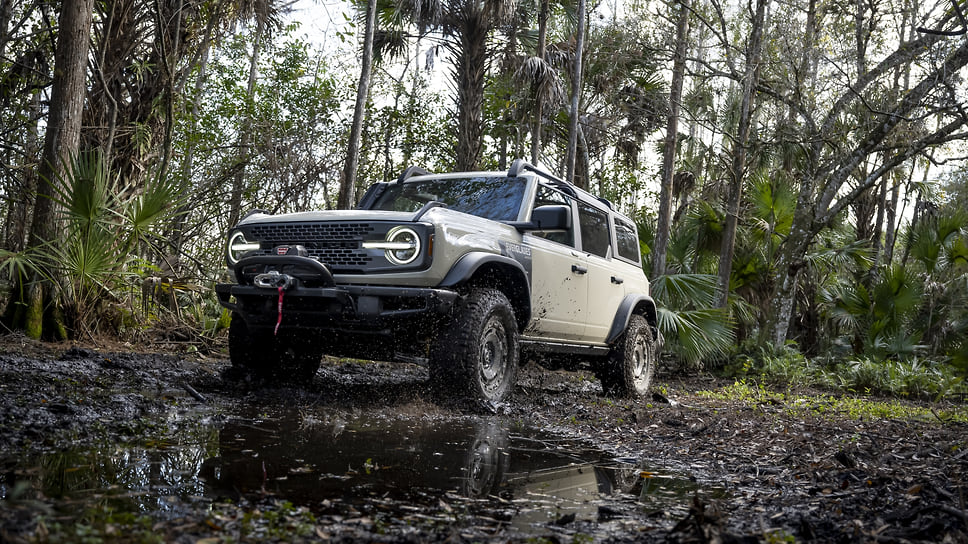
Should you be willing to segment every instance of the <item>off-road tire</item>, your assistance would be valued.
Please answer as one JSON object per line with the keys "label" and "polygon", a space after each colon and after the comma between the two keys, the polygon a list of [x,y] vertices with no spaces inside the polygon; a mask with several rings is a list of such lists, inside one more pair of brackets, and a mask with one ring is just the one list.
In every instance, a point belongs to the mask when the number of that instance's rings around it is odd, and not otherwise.
{"label": "off-road tire", "polygon": [[445,395],[454,396],[461,395],[476,400],[493,403],[504,401],[511,393],[515,384],[519,359],[519,335],[513,309],[506,296],[500,290],[489,288],[476,288],[461,297],[450,320],[444,324],[433,346],[429,363],[429,370],[432,383]]}
{"label": "off-road tire", "polygon": [[263,380],[300,382],[310,380],[319,368],[322,356],[322,349],[315,346],[310,342],[285,336],[276,336],[269,332],[255,332],[250,330],[241,316],[234,313],[230,322],[228,338],[229,352],[233,370],[240,374]]}
{"label": "off-road tire", "polygon": [[604,394],[608,396],[626,398],[635,398],[645,396],[651,386],[657,359],[657,343],[652,328],[642,315],[631,315],[625,332],[619,339],[607,357],[597,365],[596,375],[601,382]]}

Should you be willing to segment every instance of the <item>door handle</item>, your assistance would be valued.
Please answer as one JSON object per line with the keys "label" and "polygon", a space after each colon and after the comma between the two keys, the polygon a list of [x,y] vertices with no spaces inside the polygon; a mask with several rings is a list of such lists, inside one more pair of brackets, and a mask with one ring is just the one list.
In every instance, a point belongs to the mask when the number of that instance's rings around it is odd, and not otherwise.
{"label": "door handle", "polygon": [[576,264],[573,264],[571,268],[572,272],[581,275],[585,275],[583,274],[587,273],[587,268]]}
{"label": "door handle", "polygon": [[619,285],[623,283],[624,283],[624,279],[615,276],[611,276],[611,282],[614,284]]}

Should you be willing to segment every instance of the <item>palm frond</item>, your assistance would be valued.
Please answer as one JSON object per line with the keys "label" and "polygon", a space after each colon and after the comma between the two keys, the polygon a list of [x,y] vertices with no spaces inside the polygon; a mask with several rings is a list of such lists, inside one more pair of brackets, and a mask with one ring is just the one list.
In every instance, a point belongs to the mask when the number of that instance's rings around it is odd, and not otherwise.
{"label": "palm frond", "polygon": [[717,279],[715,275],[701,274],[668,274],[655,279],[652,285],[652,292],[659,304],[658,317],[659,328],[666,340],[666,349],[694,366],[700,364],[703,359],[724,354],[735,339],[729,314],[725,309],[714,308],[717,290]]}
{"label": "palm frond", "polygon": [[717,297],[717,276],[708,274],[666,274],[655,279],[651,286],[654,297],[664,306],[684,307],[688,306],[699,307],[714,305]]}
{"label": "palm frond", "polygon": [[666,341],[666,349],[694,366],[700,364],[704,359],[725,354],[735,339],[727,313],[724,309],[712,308],[678,311],[661,307],[658,311],[658,321],[659,327]]}
{"label": "palm frond", "polygon": [[564,85],[559,73],[546,61],[538,57],[527,57],[515,71],[514,78],[521,85],[534,90],[534,98],[549,107],[553,108],[565,101],[565,94]]}
{"label": "palm frond", "polygon": [[68,220],[76,224],[82,229],[86,230],[105,220],[105,215],[111,204],[110,186],[106,167],[100,154],[96,152],[78,154],[66,161],[65,167],[53,186],[55,194],[52,198],[66,215]]}

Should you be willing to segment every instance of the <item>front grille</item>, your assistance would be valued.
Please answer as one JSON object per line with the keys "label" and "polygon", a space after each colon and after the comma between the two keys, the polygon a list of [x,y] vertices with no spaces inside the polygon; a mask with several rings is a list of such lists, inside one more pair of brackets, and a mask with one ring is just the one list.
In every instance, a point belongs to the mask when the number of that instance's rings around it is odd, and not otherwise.
{"label": "front grille", "polygon": [[341,223],[322,222],[318,223],[286,223],[255,225],[249,229],[253,238],[262,242],[263,248],[258,254],[271,254],[274,247],[281,245],[304,245],[310,256],[327,265],[334,272],[350,269],[362,269],[371,263],[372,259],[361,247],[362,242],[371,237],[375,229],[369,223]]}

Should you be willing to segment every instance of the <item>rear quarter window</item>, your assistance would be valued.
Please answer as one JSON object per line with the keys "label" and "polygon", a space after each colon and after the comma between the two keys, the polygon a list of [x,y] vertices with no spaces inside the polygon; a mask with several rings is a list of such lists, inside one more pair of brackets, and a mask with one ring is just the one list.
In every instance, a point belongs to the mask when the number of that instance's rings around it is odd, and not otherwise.
{"label": "rear quarter window", "polygon": [[618,257],[640,264],[639,243],[635,227],[627,221],[616,217],[615,220],[615,226]]}

